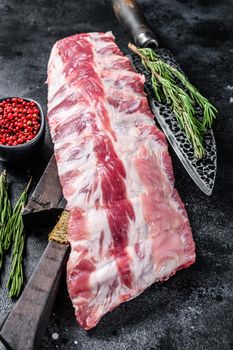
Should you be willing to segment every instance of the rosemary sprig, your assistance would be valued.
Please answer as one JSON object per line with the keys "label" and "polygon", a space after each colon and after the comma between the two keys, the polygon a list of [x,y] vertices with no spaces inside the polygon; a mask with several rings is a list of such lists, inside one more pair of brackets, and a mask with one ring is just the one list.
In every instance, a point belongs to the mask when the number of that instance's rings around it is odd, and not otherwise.
{"label": "rosemary sprig", "polygon": [[[151,73],[151,80],[155,95],[159,102],[165,101],[171,105],[172,110],[178,121],[192,145],[194,149],[195,156],[199,159],[203,157],[205,152],[204,145],[204,135],[207,129],[210,128],[216,115],[217,111],[215,107],[203,96],[198,91],[189,81],[184,75],[184,74],[160,59],[153,49],[147,48],[138,48],[134,45],[130,43],[129,48],[138,55],[139,55],[143,64]],[[198,106],[203,110],[203,116],[202,121],[198,119],[196,114],[195,107]]]}
{"label": "rosemary sprig", "polygon": [[23,283],[23,253],[25,241],[25,237],[24,228],[22,217],[22,212],[27,200],[29,185],[30,187],[31,179],[28,184],[16,203],[12,215],[8,221],[6,226],[5,233],[5,239],[3,244],[4,250],[8,250],[13,241],[13,251],[11,261],[11,269],[7,285],[9,292],[9,297],[17,297],[20,293]]}
{"label": "rosemary sprig", "polygon": [[22,215],[20,215],[18,219],[18,224],[15,237],[14,242],[13,252],[11,262],[11,269],[9,277],[7,284],[7,287],[9,291],[9,297],[13,298],[14,297],[18,297],[20,293],[23,283],[23,253],[25,241],[25,236],[23,223],[22,219]]}
{"label": "rosemary sprig", "polygon": [[3,244],[5,236],[5,232],[6,224],[9,219],[11,215],[11,205],[8,194],[8,189],[6,177],[6,171],[3,171],[0,176],[0,270],[1,268],[3,263],[4,253],[4,249]]}

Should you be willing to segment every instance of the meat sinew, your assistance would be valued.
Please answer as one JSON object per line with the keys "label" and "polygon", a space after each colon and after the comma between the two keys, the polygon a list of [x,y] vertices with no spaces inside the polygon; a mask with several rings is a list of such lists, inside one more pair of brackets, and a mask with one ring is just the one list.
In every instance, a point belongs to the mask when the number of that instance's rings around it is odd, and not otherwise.
{"label": "meat sinew", "polygon": [[67,285],[78,322],[85,330],[95,326],[102,316],[123,302],[134,298],[154,282],[166,280],[178,270],[190,266],[195,260],[195,248],[189,223],[184,206],[174,186],[173,170],[164,135],[155,125],[143,88],[144,77],[134,72],[128,58],[124,56],[116,44],[112,33],[96,33],[78,34],[59,41],[53,46],[48,67],[48,120],[53,141],[60,180],[70,213],[69,236],[71,251],[67,267]]}

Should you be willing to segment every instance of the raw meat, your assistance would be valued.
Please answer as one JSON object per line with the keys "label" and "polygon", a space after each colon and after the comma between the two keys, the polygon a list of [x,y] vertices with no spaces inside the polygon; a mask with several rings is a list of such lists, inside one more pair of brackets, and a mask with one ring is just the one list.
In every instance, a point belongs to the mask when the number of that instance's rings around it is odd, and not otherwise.
{"label": "raw meat", "polygon": [[184,206],[174,186],[173,170],[164,135],[155,125],[143,88],[144,77],[135,73],[128,58],[124,56],[116,44],[112,33],[98,33],[78,34],[59,41],[53,46],[48,67],[48,119],[53,142],[60,180],[70,213],[69,236],[71,251],[67,267],[67,285],[78,322],[85,330],[94,327],[103,315],[125,301],[134,298],[154,282],[166,280],[178,270],[190,266],[195,260],[195,248],[189,223]]}

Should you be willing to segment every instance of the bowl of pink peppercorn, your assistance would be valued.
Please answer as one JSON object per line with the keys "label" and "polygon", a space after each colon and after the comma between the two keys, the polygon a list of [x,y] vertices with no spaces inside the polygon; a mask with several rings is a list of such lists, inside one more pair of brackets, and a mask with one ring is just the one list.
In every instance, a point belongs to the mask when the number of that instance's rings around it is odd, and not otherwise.
{"label": "bowl of pink peppercorn", "polygon": [[43,144],[45,135],[45,118],[41,106],[36,101],[26,98],[14,97],[0,98],[0,160],[10,162],[20,160],[31,156]]}

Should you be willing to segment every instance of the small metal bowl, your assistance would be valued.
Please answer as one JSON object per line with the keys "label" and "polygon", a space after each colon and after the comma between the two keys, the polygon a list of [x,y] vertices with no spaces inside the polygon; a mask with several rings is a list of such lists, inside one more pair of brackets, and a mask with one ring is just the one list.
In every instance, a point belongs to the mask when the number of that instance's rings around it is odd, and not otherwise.
{"label": "small metal bowl", "polygon": [[[32,99],[22,97],[24,101],[34,102],[39,110],[40,114],[40,121],[41,123],[40,128],[38,132],[33,139],[26,143],[21,144],[16,146],[9,146],[0,144],[0,160],[7,162],[11,162],[18,161],[23,159],[28,158],[43,145],[44,140],[45,136],[45,118],[41,107],[38,102]],[[0,99],[0,103],[8,98],[15,98],[13,97],[6,97]]]}

